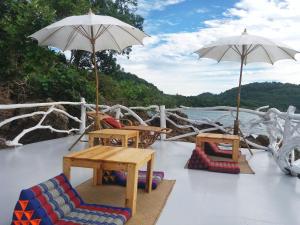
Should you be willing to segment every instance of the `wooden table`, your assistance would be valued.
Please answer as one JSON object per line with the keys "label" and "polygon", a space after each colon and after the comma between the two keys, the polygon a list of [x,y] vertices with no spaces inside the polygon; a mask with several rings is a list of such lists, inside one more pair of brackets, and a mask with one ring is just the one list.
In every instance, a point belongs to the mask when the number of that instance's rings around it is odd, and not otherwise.
{"label": "wooden table", "polygon": [[140,145],[140,147],[145,148],[146,148],[151,145],[157,140],[161,133],[168,133],[172,131],[171,129],[167,128],[162,129],[162,128],[154,126],[139,125],[137,126],[125,126],[120,129],[130,130],[134,130],[139,131]]}
{"label": "wooden table", "polygon": [[204,149],[204,143],[206,142],[223,143],[228,144],[232,144],[232,157],[233,161],[237,162],[239,157],[239,153],[240,139],[238,135],[217,134],[211,133],[200,133],[202,134],[198,134],[196,138],[196,145],[202,147],[200,148]]}
{"label": "wooden table", "polygon": [[154,126],[138,125],[140,126],[125,126],[120,129],[131,130],[146,131],[150,132],[154,132],[161,133],[162,128]]}
{"label": "wooden table", "polygon": [[149,149],[127,148],[122,147],[102,146],[97,146],[81,151],[72,153],[64,156],[63,161],[63,171],[67,178],[70,179],[70,173],[71,167],[78,167],[93,168],[93,185],[102,185],[102,178],[103,170],[112,170],[123,171],[127,172],[126,196],[125,203],[125,207],[131,208],[132,212],[132,215],[134,215],[136,211],[137,188],[138,184],[138,171],[143,165],[147,164],[146,192],[151,192],[152,188],[153,165],[154,163],[154,151]]}
{"label": "wooden table", "polygon": [[[129,139],[133,139],[135,143],[135,147],[137,148],[138,147],[139,139],[139,132],[135,130],[131,130],[115,129],[104,129],[100,130],[89,132],[89,147],[90,147],[94,146],[94,138],[107,139],[105,140],[114,138],[116,139],[120,139],[122,144],[120,145],[123,147],[128,147],[128,141]],[[103,142],[106,143],[108,142]]]}

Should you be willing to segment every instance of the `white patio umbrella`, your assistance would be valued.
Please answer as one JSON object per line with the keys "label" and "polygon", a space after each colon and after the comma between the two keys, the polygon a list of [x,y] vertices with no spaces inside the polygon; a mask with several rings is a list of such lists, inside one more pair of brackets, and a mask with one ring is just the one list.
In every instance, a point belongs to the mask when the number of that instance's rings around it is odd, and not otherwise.
{"label": "white patio umbrella", "polygon": [[95,52],[105,50],[115,50],[120,53],[129,46],[142,44],[143,39],[148,36],[145,33],[138,29],[113,17],[96,15],[90,11],[87,15],[73,16],[67,17],[40,30],[29,36],[30,37],[36,39],[41,46],[50,46],[58,48],[63,51],[70,50],[83,50],[91,52],[93,55],[93,61],[96,80],[96,128],[98,128],[98,117],[99,95],[98,90],[99,84],[99,80],[97,72],[98,71]]}
{"label": "white patio umbrella", "polygon": [[249,35],[245,29],[242,35],[222,38],[212,43],[207,45],[196,51],[200,58],[209,58],[217,60],[218,62],[223,61],[237,61],[241,63],[240,69],[239,84],[238,88],[237,101],[237,109],[236,118],[234,122],[234,134],[238,134],[239,126],[239,116],[240,98],[243,66],[249,63],[256,62],[264,62],[272,64],[279,60],[286,59],[292,59],[296,60],[295,55],[299,52],[281,43],[275,42],[260,36]]}

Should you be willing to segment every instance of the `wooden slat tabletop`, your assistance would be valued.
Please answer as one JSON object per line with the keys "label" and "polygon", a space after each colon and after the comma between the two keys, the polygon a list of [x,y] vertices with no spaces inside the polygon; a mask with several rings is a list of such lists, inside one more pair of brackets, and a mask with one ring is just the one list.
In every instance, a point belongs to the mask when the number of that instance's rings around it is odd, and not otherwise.
{"label": "wooden slat tabletop", "polygon": [[120,129],[131,130],[146,131],[161,132],[161,128],[160,127],[150,126],[141,125],[137,126],[125,126]]}
{"label": "wooden slat tabletop", "polygon": [[96,146],[85,150],[73,153],[66,155],[65,158],[74,159],[81,159],[94,161],[111,162],[127,163],[138,164],[146,158],[152,155],[155,151],[147,149],[131,148],[120,147],[106,146]]}
{"label": "wooden slat tabletop", "polygon": [[136,130],[132,130],[118,129],[101,129],[103,130],[98,130],[90,132],[88,133],[91,134],[102,134],[115,135],[113,134],[122,135],[136,135]]}

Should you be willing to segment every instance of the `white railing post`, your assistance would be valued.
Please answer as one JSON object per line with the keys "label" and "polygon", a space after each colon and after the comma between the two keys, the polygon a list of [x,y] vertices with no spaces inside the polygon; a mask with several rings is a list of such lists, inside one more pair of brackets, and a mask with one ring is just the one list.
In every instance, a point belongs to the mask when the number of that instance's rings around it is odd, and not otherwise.
{"label": "white railing post", "polygon": [[82,97],[81,100],[81,122],[79,131],[81,135],[82,134],[85,132],[86,126],[86,105],[85,105],[86,103],[85,98]]}
{"label": "white railing post", "polygon": [[[162,105],[159,107],[160,111],[160,127],[162,128],[166,128],[166,118],[165,105]],[[166,140],[166,134],[161,134],[161,140]]]}
{"label": "white railing post", "polygon": [[121,117],[121,108],[118,108],[114,111],[116,112],[115,116],[118,121]]}

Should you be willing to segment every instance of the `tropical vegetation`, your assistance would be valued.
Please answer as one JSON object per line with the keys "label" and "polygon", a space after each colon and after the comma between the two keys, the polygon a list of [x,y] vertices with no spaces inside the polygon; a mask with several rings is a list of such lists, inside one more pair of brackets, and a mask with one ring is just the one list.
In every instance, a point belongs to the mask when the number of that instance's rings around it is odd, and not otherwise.
{"label": "tropical vegetation", "polygon": [[[28,36],[38,30],[58,20],[71,15],[78,15],[87,13],[90,8],[97,14],[108,15],[118,18],[142,30],[144,18],[137,14],[138,0],[47,0],[20,0],[16,1],[8,0],[1,0],[0,5],[0,88],[8,87],[12,101],[16,103],[44,101],[49,98],[54,101],[78,101],[82,95],[89,102],[94,102],[94,93],[95,86],[90,53],[82,51],[72,51],[69,58],[56,49],[38,46],[36,41],[29,39]],[[118,103],[130,106],[136,105],[164,104],[170,107],[182,105],[191,106],[235,105],[237,89],[232,89],[220,94],[203,93],[197,96],[167,95],[151,84],[133,74],[124,72],[116,60],[116,52],[112,51],[97,52],[97,62],[101,73],[100,86],[101,103],[111,104]],[[300,85],[273,83],[256,83],[243,86],[242,91],[242,106],[251,108],[255,108],[264,105],[268,105],[284,110],[291,104],[299,108]],[[131,48],[127,48],[122,54],[130,56]]]}

